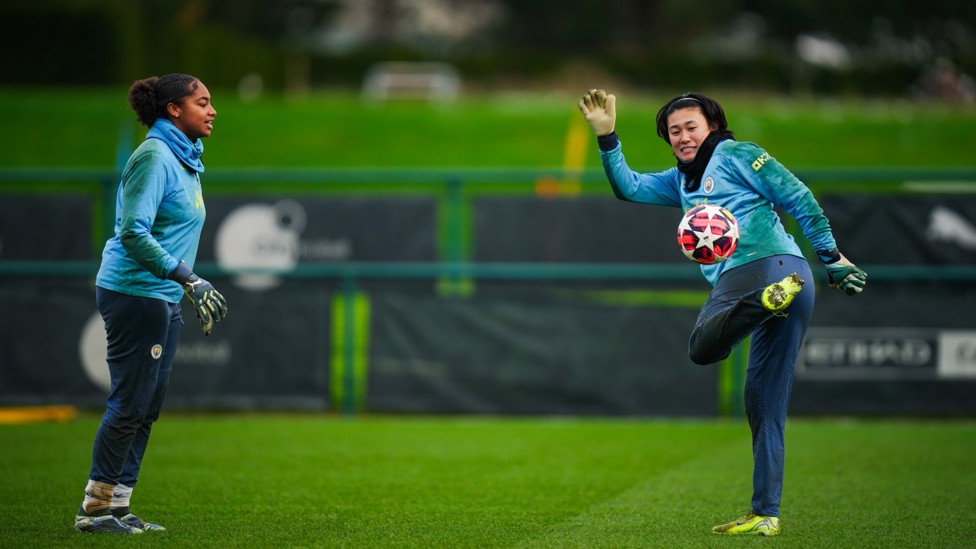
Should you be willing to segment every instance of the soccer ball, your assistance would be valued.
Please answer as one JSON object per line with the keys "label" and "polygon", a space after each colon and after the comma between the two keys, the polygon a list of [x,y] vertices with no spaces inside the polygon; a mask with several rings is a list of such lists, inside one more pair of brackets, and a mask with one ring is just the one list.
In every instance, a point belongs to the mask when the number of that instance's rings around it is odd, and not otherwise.
{"label": "soccer ball", "polygon": [[677,232],[678,243],[681,250],[688,259],[706,265],[719,263],[728,259],[735,251],[739,237],[739,230],[737,220],[728,210],[719,206],[710,204],[703,204],[688,210],[680,221]]}

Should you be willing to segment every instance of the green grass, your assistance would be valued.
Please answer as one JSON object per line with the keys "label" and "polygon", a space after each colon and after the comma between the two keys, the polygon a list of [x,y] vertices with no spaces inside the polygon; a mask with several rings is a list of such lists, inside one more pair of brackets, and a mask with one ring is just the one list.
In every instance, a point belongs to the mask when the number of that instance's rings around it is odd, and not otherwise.
{"label": "green grass", "polygon": [[0,425],[4,479],[0,489],[3,521],[0,544],[5,547],[656,547],[742,547],[760,544],[782,547],[963,547],[976,540],[976,480],[972,458],[976,453],[976,424],[969,422],[791,420],[787,432],[787,472],[782,514],[783,536],[767,540],[718,537],[708,532],[712,525],[729,520],[749,506],[751,463],[748,429],[743,421],[670,421],[664,420],[334,417],[301,415],[170,416],[157,424],[133,503],[134,511],[167,526],[170,531],[133,538],[85,535],[72,531],[71,518],[81,500],[97,418],[90,416],[64,424]]}
{"label": "green grass", "polygon": [[[218,114],[214,135],[205,142],[207,168],[268,167],[551,167],[564,165],[570,125],[584,125],[575,105],[577,97],[564,94],[503,94],[466,97],[452,105],[434,106],[421,103],[364,104],[352,93],[318,93],[298,100],[272,96],[250,104],[239,101],[231,91],[212,90]],[[834,167],[971,167],[976,134],[976,109],[970,107],[856,100],[794,100],[740,96],[715,92],[726,108],[730,125],[739,139],[756,141],[792,169]],[[28,90],[0,88],[0,102],[5,105],[4,142],[0,150],[0,167],[113,167],[121,134],[130,136],[133,145],[144,137],[145,129],[137,126],[126,104],[125,88],[105,90]],[[622,93],[618,100],[618,128],[632,167],[660,169],[674,164],[669,147],[654,134],[654,115],[667,97]],[[595,143],[589,135],[584,165],[595,168],[599,162]]]}

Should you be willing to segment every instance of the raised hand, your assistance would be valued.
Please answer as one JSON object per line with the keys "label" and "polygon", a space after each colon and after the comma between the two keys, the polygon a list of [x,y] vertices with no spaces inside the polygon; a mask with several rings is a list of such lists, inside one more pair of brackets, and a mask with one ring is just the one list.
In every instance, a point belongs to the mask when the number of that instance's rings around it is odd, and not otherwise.
{"label": "raised hand", "polygon": [[607,94],[603,89],[591,89],[584,94],[578,105],[580,111],[589,124],[596,135],[601,136],[608,135],[614,131],[616,114],[615,109],[616,97],[612,94]]}

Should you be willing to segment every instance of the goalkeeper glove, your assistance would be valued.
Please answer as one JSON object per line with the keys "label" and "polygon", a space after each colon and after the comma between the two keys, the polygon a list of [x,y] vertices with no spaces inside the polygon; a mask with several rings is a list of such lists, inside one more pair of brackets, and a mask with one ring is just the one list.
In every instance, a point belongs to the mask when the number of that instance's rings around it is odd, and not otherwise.
{"label": "goalkeeper glove", "polygon": [[181,261],[177,268],[170,274],[169,278],[180,283],[187,298],[191,301],[205,337],[210,335],[215,323],[225,318],[228,310],[225,298],[214,288],[212,284],[193,273],[185,263]]}
{"label": "goalkeeper glove", "polygon": [[615,109],[615,96],[607,93],[601,89],[592,89],[584,94],[578,105],[580,111],[595,133],[598,137],[608,135],[614,131],[616,114]]}
{"label": "goalkeeper glove", "polygon": [[866,285],[867,273],[862,269],[856,266],[835,249],[828,251],[817,251],[818,255],[825,264],[830,287],[842,290],[846,294],[852,296],[861,293]]}

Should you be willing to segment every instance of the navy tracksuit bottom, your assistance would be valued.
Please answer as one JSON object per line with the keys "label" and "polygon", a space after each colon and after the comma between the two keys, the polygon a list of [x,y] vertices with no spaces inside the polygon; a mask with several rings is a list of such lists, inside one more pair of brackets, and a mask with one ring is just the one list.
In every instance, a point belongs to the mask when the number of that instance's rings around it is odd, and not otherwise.
{"label": "navy tracksuit bottom", "polygon": [[[728,357],[733,347],[751,334],[751,339],[744,394],[745,409],[752,436],[752,445],[754,458],[752,512],[758,515],[778,516],[783,485],[785,448],[784,441],[785,422],[793,383],[795,364],[813,312],[815,292],[811,270],[805,259],[790,255],[778,255],[739,266],[723,273],[710,294],[700,313],[689,342],[689,356],[697,364],[711,364]],[[760,299],[761,293],[768,285],[781,280],[792,273],[796,273],[807,283],[785,311],[775,314],[763,308]]]}
{"label": "navy tracksuit bottom", "polygon": [[108,345],[107,358],[111,381],[111,391],[106,402],[106,409],[95,437],[90,475],[89,479],[110,484],[122,484],[135,487],[153,423],[158,419],[164,400],[183,323],[180,305],[156,299],[126,295],[96,286],[96,301],[105,324]]}

